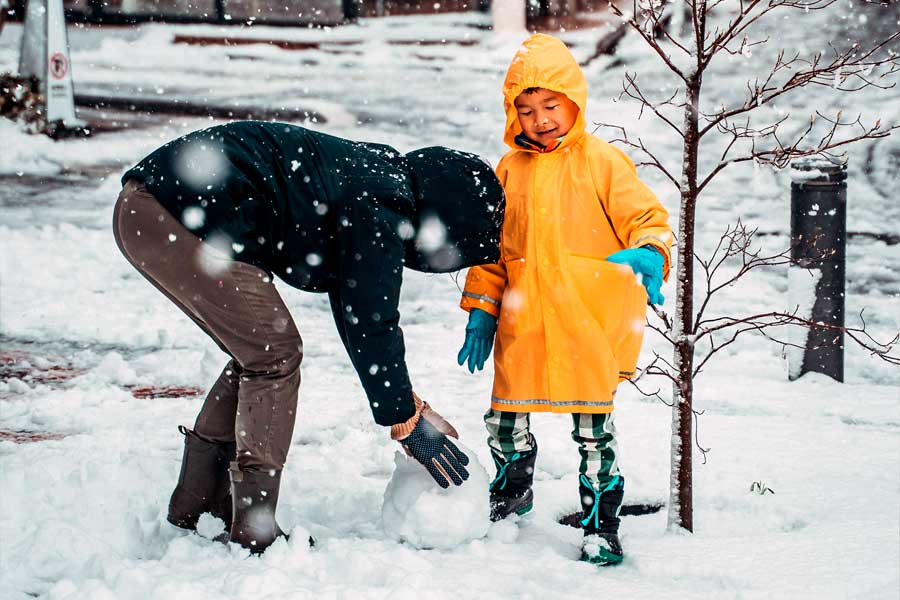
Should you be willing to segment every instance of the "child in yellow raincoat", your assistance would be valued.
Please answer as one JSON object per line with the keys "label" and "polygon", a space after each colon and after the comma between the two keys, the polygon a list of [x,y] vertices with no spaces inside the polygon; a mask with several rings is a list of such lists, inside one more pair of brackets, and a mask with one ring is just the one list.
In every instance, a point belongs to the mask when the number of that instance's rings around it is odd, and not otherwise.
{"label": "child in yellow raincoat", "polygon": [[504,140],[511,148],[496,168],[507,197],[499,263],[470,268],[460,306],[471,313],[458,363],[468,362],[469,370],[481,369],[493,346],[495,373],[490,410],[485,414],[489,445],[498,469],[491,487],[492,519],[499,520],[513,513],[523,514],[532,508],[532,483],[537,444],[529,429],[531,412],[571,413],[575,424],[572,434],[581,455],[579,484],[584,526],[583,559],[598,564],[613,564],[623,560],[617,531],[625,481],[618,469],[612,404],[618,383],[634,374],[645,325],[647,301],[662,305],[661,283],[668,276],[672,235],[666,210],[638,177],[633,163],[618,149],[586,132],[587,81],[574,58],[560,39],[537,33],[524,42],[511,63],[503,87],[506,124]]}

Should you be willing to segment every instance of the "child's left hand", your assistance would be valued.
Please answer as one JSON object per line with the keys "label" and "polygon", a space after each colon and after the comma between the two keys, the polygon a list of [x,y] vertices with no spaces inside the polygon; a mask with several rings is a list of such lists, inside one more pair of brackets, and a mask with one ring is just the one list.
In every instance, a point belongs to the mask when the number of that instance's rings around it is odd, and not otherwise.
{"label": "child's left hand", "polygon": [[485,362],[492,350],[497,324],[497,318],[485,311],[474,307],[470,312],[464,344],[458,355],[458,364],[463,365],[467,360],[470,373],[474,373],[476,369],[482,370]]}
{"label": "child's left hand", "polygon": [[663,305],[665,300],[660,291],[662,283],[662,273],[664,262],[663,256],[655,249],[650,246],[642,246],[644,247],[627,249],[616,252],[606,258],[607,261],[630,266],[634,273],[642,275],[642,282],[647,292],[650,303],[656,305]]}

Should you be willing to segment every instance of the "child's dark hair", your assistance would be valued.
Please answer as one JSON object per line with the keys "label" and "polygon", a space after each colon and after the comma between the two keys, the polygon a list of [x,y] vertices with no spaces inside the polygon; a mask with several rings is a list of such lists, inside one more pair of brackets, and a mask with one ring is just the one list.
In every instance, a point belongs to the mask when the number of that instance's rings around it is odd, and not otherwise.
{"label": "child's dark hair", "polygon": [[520,93],[525,94],[533,94],[538,92],[541,88],[537,87],[530,87],[525,89]]}

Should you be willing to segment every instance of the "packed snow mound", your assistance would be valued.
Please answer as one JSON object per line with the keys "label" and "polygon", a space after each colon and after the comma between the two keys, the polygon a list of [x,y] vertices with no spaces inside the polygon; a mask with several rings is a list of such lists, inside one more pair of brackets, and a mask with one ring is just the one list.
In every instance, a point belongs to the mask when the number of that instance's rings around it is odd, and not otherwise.
{"label": "packed snow mound", "polygon": [[395,457],[395,470],[385,490],[382,517],[384,530],[390,538],[406,542],[418,548],[448,549],[485,536],[490,526],[490,514],[487,472],[474,453],[456,440],[457,446],[468,455],[470,461],[468,465],[469,479],[461,486],[451,486],[446,489],[441,488],[424,468],[415,460],[398,451]]}

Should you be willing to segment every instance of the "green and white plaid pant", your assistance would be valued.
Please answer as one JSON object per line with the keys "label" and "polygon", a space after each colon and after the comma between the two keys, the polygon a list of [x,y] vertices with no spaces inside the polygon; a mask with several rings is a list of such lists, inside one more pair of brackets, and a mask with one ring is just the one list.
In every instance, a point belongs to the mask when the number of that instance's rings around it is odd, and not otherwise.
{"label": "green and white plaid pant", "polygon": [[[579,446],[580,462],[579,473],[586,476],[597,490],[602,490],[619,472],[617,457],[617,446],[613,413],[599,414],[572,413],[573,423],[572,438]],[[501,457],[508,457],[517,452],[528,452],[534,448],[534,439],[530,431],[530,413],[498,411],[490,408],[485,415],[484,420],[489,434],[488,445],[494,453]]]}

